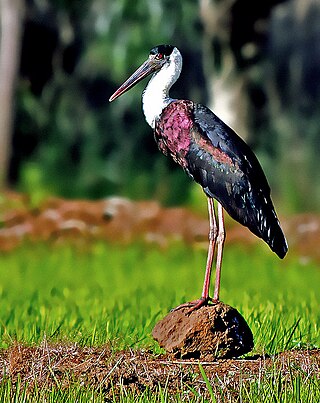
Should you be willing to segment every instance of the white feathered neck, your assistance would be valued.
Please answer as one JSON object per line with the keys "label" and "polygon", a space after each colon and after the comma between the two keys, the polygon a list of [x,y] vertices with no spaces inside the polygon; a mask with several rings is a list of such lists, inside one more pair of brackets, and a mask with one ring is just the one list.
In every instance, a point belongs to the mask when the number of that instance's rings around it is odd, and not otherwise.
{"label": "white feathered neck", "polygon": [[172,86],[177,80],[180,75],[182,68],[182,56],[178,49],[175,46],[168,60],[157,73],[153,75],[142,95],[143,111],[147,122],[154,130],[156,120],[158,119],[163,110],[173,99],[169,97],[169,91]]}

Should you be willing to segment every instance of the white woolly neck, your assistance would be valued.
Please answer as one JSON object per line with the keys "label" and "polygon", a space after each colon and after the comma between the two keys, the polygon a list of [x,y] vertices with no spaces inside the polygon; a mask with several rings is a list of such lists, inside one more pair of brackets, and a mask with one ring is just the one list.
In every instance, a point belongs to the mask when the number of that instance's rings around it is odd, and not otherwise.
{"label": "white woolly neck", "polygon": [[178,49],[175,46],[168,60],[158,72],[153,75],[143,93],[142,99],[143,107],[143,111],[147,122],[154,130],[156,120],[158,119],[163,110],[173,99],[169,97],[169,91],[172,86],[177,80],[180,75],[182,68],[182,56]]}

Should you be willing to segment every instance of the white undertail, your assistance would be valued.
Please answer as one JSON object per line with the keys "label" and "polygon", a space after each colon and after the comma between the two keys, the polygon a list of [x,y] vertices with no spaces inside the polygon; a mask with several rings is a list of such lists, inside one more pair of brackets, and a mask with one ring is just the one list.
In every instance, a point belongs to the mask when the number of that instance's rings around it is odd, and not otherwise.
{"label": "white undertail", "polygon": [[168,60],[157,73],[153,75],[142,95],[143,111],[147,122],[154,130],[156,120],[157,120],[166,106],[174,100],[169,95],[169,91],[172,86],[177,80],[180,75],[182,68],[182,56],[178,49],[175,46]]}

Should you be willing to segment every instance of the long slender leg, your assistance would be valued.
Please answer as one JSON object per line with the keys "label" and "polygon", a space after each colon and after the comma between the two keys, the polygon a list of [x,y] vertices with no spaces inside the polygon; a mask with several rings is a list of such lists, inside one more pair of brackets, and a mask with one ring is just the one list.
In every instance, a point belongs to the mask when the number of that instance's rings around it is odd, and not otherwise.
{"label": "long slender leg", "polygon": [[188,314],[202,306],[207,304],[210,299],[209,294],[210,281],[211,277],[212,265],[214,256],[215,248],[218,232],[217,226],[214,206],[214,202],[212,198],[208,197],[209,228],[209,242],[207,259],[205,275],[203,287],[202,295],[200,299],[182,304],[172,310],[174,311],[186,307],[190,307]]}
{"label": "long slender leg", "polygon": [[225,230],[224,223],[223,208],[219,202],[217,203],[218,215],[218,225],[217,246],[216,269],[215,287],[214,291],[213,302],[218,302],[219,300],[220,287],[221,271],[223,253],[223,249],[225,238]]}
{"label": "long slender leg", "polygon": [[208,197],[208,201],[209,223],[209,242],[207,259],[205,275],[202,294],[202,299],[208,302],[209,296],[209,291],[211,275],[213,259],[214,257],[215,246],[218,232],[216,221],[214,206],[214,202],[212,198]]}
{"label": "long slender leg", "polygon": [[[217,225],[214,206],[214,202],[212,198],[208,197],[207,199],[208,203],[209,223],[209,242],[207,259],[205,275],[203,287],[202,295],[200,299],[191,303],[191,307],[192,306],[188,312],[190,313],[195,310],[208,303],[211,299],[209,296],[209,292],[211,276],[212,266],[217,238],[219,235],[219,230]],[[222,218],[222,227],[223,225],[223,216]],[[221,220],[219,219],[219,225]]]}

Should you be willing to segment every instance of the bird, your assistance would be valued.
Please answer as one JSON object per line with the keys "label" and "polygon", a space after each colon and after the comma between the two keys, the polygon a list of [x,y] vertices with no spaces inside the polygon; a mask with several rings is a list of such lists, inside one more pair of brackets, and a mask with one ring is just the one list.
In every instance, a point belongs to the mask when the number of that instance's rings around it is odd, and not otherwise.
{"label": "bird", "polygon": [[[271,250],[283,259],[288,251],[288,245],[277,216],[271,197],[271,190],[263,170],[257,158],[245,141],[206,106],[189,100],[174,99],[170,97],[169,92],[172,86],[178,79],[182,70],[182,56],[178,48],[172,45],[164,44],[152,48],[147,59],[110,97],[109,102],[113,101],[148,76],[152,75],[142,95],[142,105],[146,121],[154,131],[154,137],[160,151],[180,165],[187,175],[201,186],[207,198],[209,222],[208,249],[202,293],[199,299],[182,304],[177,309],[188,306],[190,312],[210,304],[217,304],[220,300],[221,269],[225,239],[224,210],[228,213],[233,219],[249,229],[254,234],[268,244]],[[210,297],[210,286],[212,267],[215,258],[215,280],[213,298]]]}

